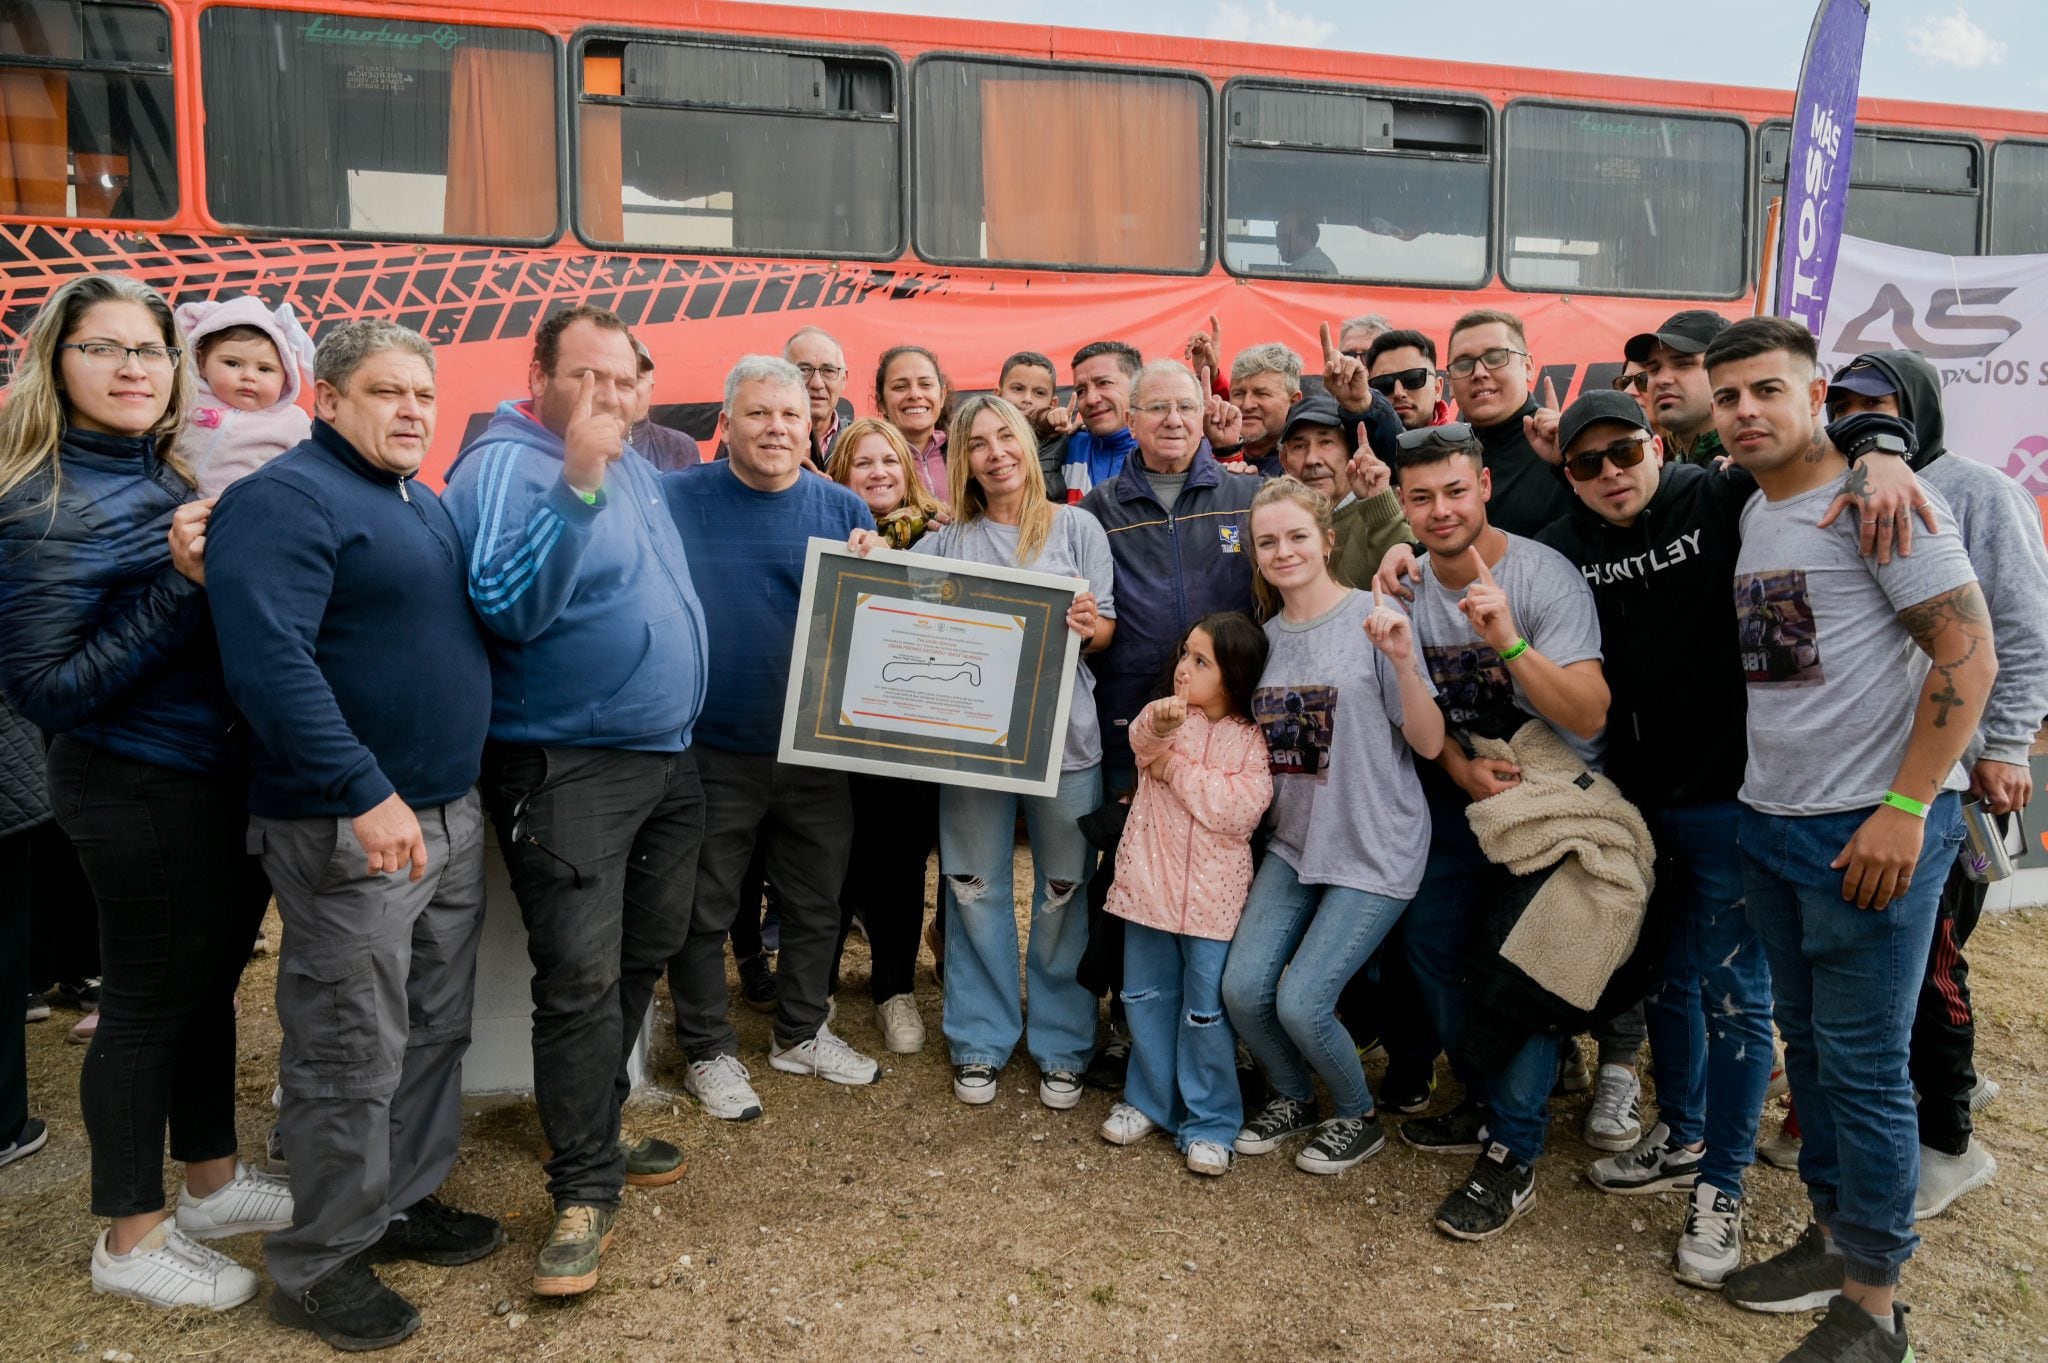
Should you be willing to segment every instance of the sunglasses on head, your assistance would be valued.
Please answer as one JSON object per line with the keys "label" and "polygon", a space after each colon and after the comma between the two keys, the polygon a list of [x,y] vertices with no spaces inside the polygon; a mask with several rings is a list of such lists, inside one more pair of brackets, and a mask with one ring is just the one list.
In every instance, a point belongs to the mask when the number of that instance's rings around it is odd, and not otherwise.
{"label": "sunglasses on head", "polygon": [[1639,393],[1646,391],[1649,378],[1647,371],[1638,371],[1634,373],[1619,375],[1612,380],[1612,387],[1617,391],[1626,391],[1633,390]]}
{"label": "sunglasses on head", "polygon": [[1468,449],[1475,441],[1472,425],[1464,422],[1447,422],[1442,424],[1403,431],[1397,436],[1395,444],[1398,451],[1420,451],[1435,445],[1453,449]]}
{"label": "sunglasses on head", "polygon": [[1419,367],[1373,377],[1368,380],[1370,387],[1381,394],[1391,396],[1397,384],[1411,392],[1418,391],[1425,387],[1434,373],[1432,369]]}
{"label": "sunglasses on head", "polygon": [[1611,462],[1617,470],[1634,467],[1644,460],[1651,437],[1648,432],[1641,432],[1605,446],[1582,452],[1565,459],[1564,466],[1569,477],[1576,482],[1592,481],[1601,475],[1604,464]]}

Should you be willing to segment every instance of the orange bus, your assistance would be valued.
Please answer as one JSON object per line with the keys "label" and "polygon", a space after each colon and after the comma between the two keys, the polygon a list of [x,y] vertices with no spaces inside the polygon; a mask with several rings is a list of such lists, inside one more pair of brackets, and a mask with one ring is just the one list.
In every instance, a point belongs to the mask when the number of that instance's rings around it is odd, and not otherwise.
{"label": "orange bus", "polygon": [[[1615,374],[1622,340],[1690,302],[1739,314],[1751,308],[1764,207],[1784,180],[1789,92],[1068,29],[692,0],[608,0],[601,22],[565,0],[310,4],[300,0],[0,0],[0,341],[10,348],[53,286],[80,270],[125,270],[181,301],[252,293],[292,303],[310,327],[375,314],[416,327],[440,347],[441,422],[428,471],[437,473],[501,398],[522,392],[533,327],[553,307],[591,301],[622,313],[657,358],[657,420],[708,436],[727,363],[815,322],[845,344],[858,408],[877,353],[903,340],[932,347],[962,389],[992,386],[1002,357],[1023,348],[1064,358],[1083,342],[1113,336],[1170,355],[1214,313],[1226,349],[1280,339],[1318,366],[1317,323],[1372,312],[1438,336],[1466,308],[1500,306],[1526,317],[1535,358],[1563,395]],[[1848,228],[1864,236],[1953,253],[2048,251],[2048,115],[1871,99],[1860,107]]]}

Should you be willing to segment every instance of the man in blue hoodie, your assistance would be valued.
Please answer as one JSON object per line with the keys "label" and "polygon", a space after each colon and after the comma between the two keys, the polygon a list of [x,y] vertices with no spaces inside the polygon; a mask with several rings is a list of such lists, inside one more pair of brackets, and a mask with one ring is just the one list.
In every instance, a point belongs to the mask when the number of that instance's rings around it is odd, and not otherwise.
{"label": "man in blue hoodie", "polygon": [[706,631],[681,539],[663,504],[656,471],[624,441],[637,381],[636,357],[626,325],[608,310],[585,306],[548,317],[536,334],[527,401],[506,402],[450,471],[445,501],[464,542],[469,599],[487,630],[494,696],[481,785],[523,914],[532,962],[534,1091],[551,1154],[546,1165],[557,1221],[537,1261],[532,1287],[539,1295],[571,1295],[593,1288],[625,1183],[657,1187],[682,1176],[682,1155],[665,1141],[622,1142],[619,1110],[631,1087],[626,1066],[659,973],[687,934],[706,807],[690,738],[706,693]]}

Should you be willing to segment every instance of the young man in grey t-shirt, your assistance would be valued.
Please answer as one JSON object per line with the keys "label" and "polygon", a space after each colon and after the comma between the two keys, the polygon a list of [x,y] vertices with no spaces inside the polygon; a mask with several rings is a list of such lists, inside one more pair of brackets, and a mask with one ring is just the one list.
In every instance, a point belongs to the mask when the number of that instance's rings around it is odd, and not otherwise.
{"label": "young man in grey t-shirt", "polygon": [[1706,351],[1717,430],[1736,462],[1757,477],[1761,494],[1745,508],[1735,584],[1739,647],[1749,689],[1748,754],[1738,835],[1747,908],[1772,968],[1776,1016],[1805,1136],[1800,1167],[1816,1221],[1791,1249],[1728,1277],[1723,1292],[1740,1307],[1777,1313],[1827,1308],[1828,1315],[1792,1358],[1902,1360],[1912,1356],[1894,1293],[1900,1269],[1918,1243],[1912,1227],[1919,1149],[1907,1063],[1908,1042],[1943,876],[1961,838],[1956,792],[1966,784],[1958,763],[1982,713],[1997,668],[1987,607],[1945,504],[1930,490],[1939,531],[1916,537],[1912,555],[1880,564],[1860,556],[1851,526],[1816,527],[1814,520],[1853,475],[1817,426],[1826,390],[1812,336],[1795,322],[1752,317],[1725,330]]}

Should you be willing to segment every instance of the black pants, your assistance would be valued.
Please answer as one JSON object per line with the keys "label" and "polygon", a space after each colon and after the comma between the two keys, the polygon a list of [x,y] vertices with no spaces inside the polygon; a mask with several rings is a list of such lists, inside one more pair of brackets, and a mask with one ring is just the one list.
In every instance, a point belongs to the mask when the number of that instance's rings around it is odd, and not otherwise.
{"label": "black pants", "polygon": [[78,854],[97,904],[102,972],[101,1020],[80,1072],[81,1106],[92,1150],[91,1211],[103,1218],[147,1214],[164,1208],[163,1163],[166,1127],[173,1159],[188,1163],[234,1156],[236,1048],[232,998],[270,893],[258,861],[246,853],[246,783],[240,768],[203,776],[129,759],[60,735],[49,753],[50,802]]}
{"label": "black pants", "polygon": [[1918,1118],[1921,1144],[1950,1155],[1963,1155],[1971,1140],[1970,1094],[1977,1080],[1973,1062],[1974,1025],[1968,981],[1968,963],[1961,951],[1980,919],[1988,887],[1965,876],[1959,860],[1950,870],[1938,904],[1935,933],[1910,1040],[1909,1075],[1919,1093]]}
{"label": "black pants", "polygon": [[855,914],[861,916],[871,949],[870,995],[876,1005],[893,996],[914,992],[915,967],[924,920],[927,862],[938,840],[938,786],[934,783],[858,774],[848,776],[854,823],[846,880],[840,895],[841,917],[838,950],[841,954]]}
{"label": "black pants", "polygon": [[[0,999],[9,1009],[18,1006],[29,990],[29,942],[33,830],[22,830],[0,837]],[[15,1143],[29,1118],[25,1036],[21,1027],[0,1015],[0,1147]]]}
{"label": "black pants", "polygon": [[1373,958],[1350,979],[1340,996],[1337,1007],[1339,1017],[1360,1046],[1377,1039],[1387,1052],[1390,1073],[1397,1069],[1429,1075],[1442,1048],[1408,959],[1405,937],[1398,922]]}
{"label": "black pants", "polygon": [[31,989],[46,989],[58,982],[76,982],[100,975],[97,915],[90,889],[76,853],[60,825],[52,819],[27,832],[32,876],[28,966]]}
{"label": "black pants", "polygon": [[763,933],[766,914],[771,911],[779,914],[780,902],[774,886],[767,881],[765,847],[757,846],[741,882],[740,906],[729,932],[734,962],[744,962],[765,953]]}
{"label": "black pants", "polygon": [[631,1089],[627,1065],[660,972],[687,933],[706,804],[694,754],[491,743],[485,749],[481,787],[521,910],[532,965],[535,1106],[553,1154],[545,1165],[554,1206],[619,1206],[624,1184],[625,1163],[617,1148],[621,1108]]}

